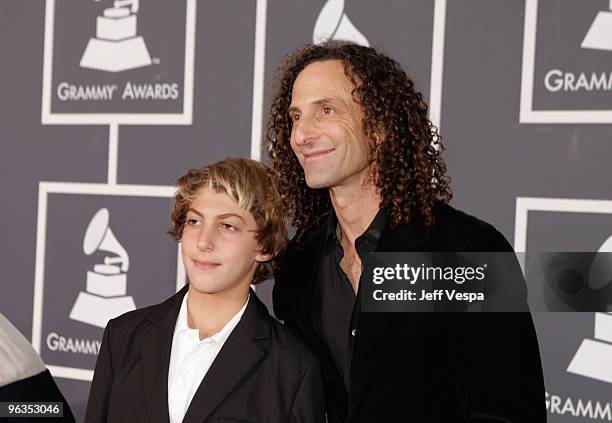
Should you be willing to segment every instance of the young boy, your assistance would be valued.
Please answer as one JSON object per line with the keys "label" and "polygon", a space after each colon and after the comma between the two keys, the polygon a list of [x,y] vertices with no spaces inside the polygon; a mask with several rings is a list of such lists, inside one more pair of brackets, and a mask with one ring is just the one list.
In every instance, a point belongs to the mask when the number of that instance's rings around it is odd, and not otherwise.
{"label": "young boy", "polygon": [[172,216],[173,225],[169,232],[181,245],[182,260],[190,283],[164,303],[127,313],[110,321],[105,330],[91,388],[85,422],[325,422],[322,384],[319,367],[314,357],[282,325],[272,318],[250,287],[251,283],[264,281],[271,276],[273,260],[286,244],[287,219],[265,165],[249,159],[227,159],[212,165],[191,170],[179,179]]}

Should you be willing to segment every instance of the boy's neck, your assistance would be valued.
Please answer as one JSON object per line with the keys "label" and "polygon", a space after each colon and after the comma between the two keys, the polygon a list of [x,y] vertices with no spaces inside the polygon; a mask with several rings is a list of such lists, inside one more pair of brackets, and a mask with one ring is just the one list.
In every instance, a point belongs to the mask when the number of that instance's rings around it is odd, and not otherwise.
{"label": "boy's neck", "polygon": [[187,304],[187,321],[189,328],[198,330],[200,340],[213,336],[217,333],[240,311],[247,301],[249,294],[249,285],[244,288],[234,290],[220,294],[210,294],[197,291],[190,283]]}

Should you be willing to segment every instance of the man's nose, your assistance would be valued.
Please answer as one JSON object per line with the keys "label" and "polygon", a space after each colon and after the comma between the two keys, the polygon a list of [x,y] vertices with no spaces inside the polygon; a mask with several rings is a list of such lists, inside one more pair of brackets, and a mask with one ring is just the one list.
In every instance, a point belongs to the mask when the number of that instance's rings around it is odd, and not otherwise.
{"label": "man's nose", "polygon": [[302,116],[298,121],[294,122],[292,129],[292,137],[296,145],[301,146],[308,145],[319,137],[319,131],[318,124],[315,119],[307,116]]}
{"label": "man's nose", "polygon": [[215,235],[214,225],[203,225],[199,235],[197,242],[197,246],[199,250],[206,251],[210,251],[214,250],[215,246],[215,241],[216,233]]}

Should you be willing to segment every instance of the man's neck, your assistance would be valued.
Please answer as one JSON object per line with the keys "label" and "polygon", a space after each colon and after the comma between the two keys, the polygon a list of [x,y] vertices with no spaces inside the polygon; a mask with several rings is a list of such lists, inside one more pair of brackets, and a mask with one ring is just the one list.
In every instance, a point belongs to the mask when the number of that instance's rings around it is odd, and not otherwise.
{"label": "man's neck", "polygon": [[376,215],[380,207],[380,196],[373,184],[364,185],[360,184],[352,187],[334,187],[330,189],[330,198],[340,227],[342,243],[353,248],[356,238],[363,234],[371,223]]}
{"label": "man's neck", "polygon": [[190,284],[189,291],[189,295],[187,299],[188,319],[188,326],[192,329],[198,329],[200,340],[214,335],[220,331],[240,310],[246,302],[249,294],[248,288],[239,292],[235,292],[220,294],[211,294],[199,292]]}

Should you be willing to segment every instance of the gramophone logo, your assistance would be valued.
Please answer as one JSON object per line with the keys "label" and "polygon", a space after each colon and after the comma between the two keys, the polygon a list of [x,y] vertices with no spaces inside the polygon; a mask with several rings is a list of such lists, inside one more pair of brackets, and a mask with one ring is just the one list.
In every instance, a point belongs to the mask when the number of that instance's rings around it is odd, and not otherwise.
{"label": "gramophone logo", "polygon": [[80,61],[80,67],[111,72],[118,72],[151,65],[152,61],[143,37],[137,35],[137,13],[139,9],[139,0],[115,0],[112,7],[104,9],[102,16],[98,16],[96,20],[96,37],[90,39]]}
{"label": "gramophone logo", "polygon": [[313,43],[318,44],[330,40],[330,39],[351,41],[364,46],[370,46],[369,42],[363,34],[356,28],[348,17],[344,12],[345,0],[328,0],[321,10],[316,21],[313,33]]}
{"label": "gramophone logo", "polygon": [[600,50],[605,50],[612,51],[612,0],[609,1],[609,10],[598,12],[593,22],[583,40],[581,44],[581,48]]}
{"label": "gramophone logo", "polygon": [[[605,313],[597,312],[595,316],[595,322],[594,339],[584,339],[566,370],[572,373],[610,383],[612,384],[612,312]],[[612,282],[612,265],[608,254],[599,254],[594,259],[590,269],[588,283],[591,289],[596,290],[601,289]],[[612,253],[612,235],[599,248],[599,253]],[[610,303],[608,310],[612,307]]]}
{"label": "gramophone logo", "polygon": [[80,292],[69,316],[71,319],[99,327],[104,328],[111,319],[136,308],[133,298],[127,295],[127,272],[129,268],[129,257],[127,252],[113,234],[109,226],[109,210],[101,207],[91,219],[85,234],[83,244],[83,252],[88,256],[99,250],[109,252],[113,254],[104,258],[104,262],[94,266],[93,271],[88,270],[86,280],[86,291]]}

